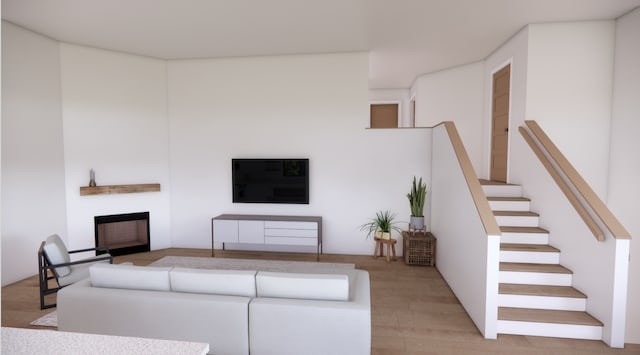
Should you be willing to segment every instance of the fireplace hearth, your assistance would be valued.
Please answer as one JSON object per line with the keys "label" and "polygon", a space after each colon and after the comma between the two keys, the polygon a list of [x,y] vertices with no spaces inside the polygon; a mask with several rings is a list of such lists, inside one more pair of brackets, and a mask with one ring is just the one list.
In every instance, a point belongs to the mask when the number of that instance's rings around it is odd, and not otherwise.
{"label": "fireplace hearth", "polygon": [[108,247],[111,255],[115,256],[150,251],[150,241],[149,212],[134,213],[99,216],[94,216],[95,226],[95,243],[96,247]]}

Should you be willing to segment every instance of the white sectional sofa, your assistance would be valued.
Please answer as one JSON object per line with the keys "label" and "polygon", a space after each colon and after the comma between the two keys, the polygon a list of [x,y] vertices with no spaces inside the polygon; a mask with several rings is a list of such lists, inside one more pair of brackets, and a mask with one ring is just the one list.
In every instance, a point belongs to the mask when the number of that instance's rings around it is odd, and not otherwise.
{"label": "white sectional sofa", "polygon": [[58,291],[58,329],[64,331],[206,342],[210,344],[210,354],[369,354],[371,343],[371,315],[369,273],[363,270],[329,270],[321,274],[308,274],[237,270],[213,270],[101,264],[91,267],[89,278]]}

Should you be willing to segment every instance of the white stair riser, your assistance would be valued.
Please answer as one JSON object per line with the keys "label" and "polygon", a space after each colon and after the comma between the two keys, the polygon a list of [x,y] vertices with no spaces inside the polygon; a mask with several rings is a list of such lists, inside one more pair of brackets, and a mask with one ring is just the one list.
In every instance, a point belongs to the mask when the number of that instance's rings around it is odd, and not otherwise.
{"label": "white stair riser", "polygon": [[505,226],[526,227],[539,227],[539,216],[496,216],[496,220],[499,226]]}
{"label": "white stair riser", "polygon": [[499,271],[499,282],[502,283],[525,284],[536,285],[570,286],[572,285],[572,274],[548,273],[526,272],[504,271]]}
{"label": "white stair riser", "polygon": [[602,326],[591,326],[567,324],[544,323],[498,320],[497,325],[497,333],[502,334],[524,335],[553,337],[579,339],[602,340]]}
{"label": "white stair riser", "polygon": [[548,244],[549,240],[549,233],[521,233],[503,232],[501,238],[501,243],[524,244]]}
{"label": "white stair riser", "polygon": [[501,197],[522,197],[522,190],[521,186],[517,185],[481,185],[484,191],[486,196]]}
{"label": "white stair riser", "polygon": [[550,264],[560,264],[560,252],[533,252],[511,251],[500,251],[500,262],[514,262],[527,263]]}
{"label": "white stair riser", "polygon": [[[602,340],[603,332],[603,326],[592,326],[536,322],[497,320],[497,334],[504,334],[554,337],[563,338],[598,340]],[[570,297],[539,296],[511,294],[498,294],[498,306],[503,307],[556,310],[577,311],[586,311],[586,298]],[[499,283],[537,285],[572,286],[572,274],[531,272],[499,271]],[[550,264],[559,264],[560,252],[545,252],[500,250],[500,262]],[[525,233],[503,232],[501,238],[501,243],[522,244],[541,244],[545,245],[549,243],[549,233]],[[496,216],[496,220],[499,226],[528,227],[539,227],[539,216]],[[522,187],[515,185],[483,185],[483,190],[488,197],[522,197]],[[530,211],[530,201],[489,201],[491,211],[512,211],[523,212]]]}
{"label": "white stair riser", "polygon": [[586,311],[586,298],[559,297],[547,296],[515,295],[509,294],[498,294],[498,306],[503,307],[541,309],[574,311]]}
{"label": "white stair riser", "polygon": [[494,211],[530,211],[530,201],[489,201],[490,208]]}

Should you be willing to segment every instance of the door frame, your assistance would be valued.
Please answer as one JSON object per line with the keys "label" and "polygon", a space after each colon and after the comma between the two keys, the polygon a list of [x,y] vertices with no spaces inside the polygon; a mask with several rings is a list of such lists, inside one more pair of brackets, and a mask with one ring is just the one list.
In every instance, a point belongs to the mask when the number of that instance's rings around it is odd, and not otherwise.
{"label": "door frame", "polygon": [[416,126],[416,97],[414,93],[410,98],[409,101],[409,108],[408,106],[409,114],[408,122],[409,126],[407,127],[415,128]]}
{"label": "door frame", "polygon": [[486,165],[487,167],[487,177],[489,180],[491,176],[492,148],[492,144],[493,114],[492,116],[493,108],[493,78],[496,73],[507,66],[510,65],[509,82],[509,112],[508,117],[509,131],[507,135],[507,161],[506,182],[509,183],[510,179],[510,160],[511,140],[513,131],[512,126],[512,118],[513,108],[512,104],[513,98],[513,76],[514,70],[513,61],[513,57],[512,57],[492,68],[488,79],[489,85],[489,89],[487,97],[489,102],[488,103],[489,110],[488,113],[488,123],[486,131],[488,135],[488,144],[487,142],[488,152]]}

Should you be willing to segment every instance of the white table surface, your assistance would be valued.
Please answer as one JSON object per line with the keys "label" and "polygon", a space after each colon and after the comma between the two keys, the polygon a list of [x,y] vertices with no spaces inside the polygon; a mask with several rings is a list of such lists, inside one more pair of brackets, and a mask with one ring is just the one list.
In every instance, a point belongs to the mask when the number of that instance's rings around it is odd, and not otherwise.
{"label": "white table surface", "polygon": [[48,330],[1,327],[1,353],[15,355],[27,354],[31,355],[48,354],[46,355],[125,354],[173,355],[177,354],[192,355],[205,355],[209,350],[209,344],[205,343],[140,338],[66,332]]}

